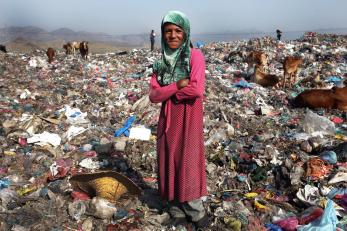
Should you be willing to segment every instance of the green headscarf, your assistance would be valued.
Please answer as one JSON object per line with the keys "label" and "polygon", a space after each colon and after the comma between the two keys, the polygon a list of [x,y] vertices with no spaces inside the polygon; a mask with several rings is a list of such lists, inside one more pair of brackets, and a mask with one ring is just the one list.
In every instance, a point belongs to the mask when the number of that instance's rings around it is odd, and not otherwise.
{"label": "green headscarf", "polygon": [[[164,86],[177,81],[184,78],[189,78],[190,70],[190,52],[191,54],[190,45],[190,24],[188,18],[182,13],[178,11],[169,11],[164,17],[161,24],[161,33],[162,59],[156,61],[153,66],[153,71],[157,74],[157,78],[160,85]],[[172,23],[180,27],[184,32],[184,40],[182,44],[179,48],[175,49],[170,49],[165,41],[164,34],[164,23]]]}

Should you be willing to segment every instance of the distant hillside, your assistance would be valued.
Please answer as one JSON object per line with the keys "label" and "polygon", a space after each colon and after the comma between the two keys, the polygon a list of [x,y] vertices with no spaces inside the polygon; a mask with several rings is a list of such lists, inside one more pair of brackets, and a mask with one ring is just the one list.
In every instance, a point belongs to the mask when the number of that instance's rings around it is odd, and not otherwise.
{"label": "distant hillside", "polygon": [[48,42],[60,40],[65,41],[72,41],[76,40],[79,41],[84,40],[92,42],[107,42],[118,43],[123,45],[134,46],[141,46],[148,43],[148,35],[144,34],[138,35],[123,35],[117,36],[111,35],[104,33],[94,33],[82,31],[74,31],[70,29],[66,28],[61,28],[50,32],[40,28],[32,26],[28,26],[24,27],[8,27],[0,29],[0,43],[8,43],[18,39],[18,38],[22,38],[27,41],[40,42]]}
{"label": "distant hillside", "polygon": [[[83,31],[74,31],[68,28],[61,28],[53,31],[49,31],[33,26],[27,26],[25,27],[8,27],[0,29],[0,43],[6,43],[14,42],[18,39],[35,44],[39,43],[44,44],[42,43],[50,44],[54,41],[60,41],[58,45],[60,48],[66,41],[80,41],[84,40],[96,43],[107,43],[113,46],[128,47],[144,47],[149,46],[149,34],[110,35],[105,33],[94,33]],[[275,31],[271,32],[263,32],[255,30],[253,31],[240,31],[215,33],[207,34],[194,34],[191,36],[193,44],[197,41],[204,41],[205,43],[223,41],[230,41],[244,39],[248,39],[257,37],[270,36],[275,37]],[[282,39],[287,40],[296,39],[303,35],[305,31],[286,31],[283,29]],[[322,33],[347,34],[347,29],[343,28],[337,29],[325,29],[311,30]],[[156,46],[160,46],[160,34],[157,38]]]}

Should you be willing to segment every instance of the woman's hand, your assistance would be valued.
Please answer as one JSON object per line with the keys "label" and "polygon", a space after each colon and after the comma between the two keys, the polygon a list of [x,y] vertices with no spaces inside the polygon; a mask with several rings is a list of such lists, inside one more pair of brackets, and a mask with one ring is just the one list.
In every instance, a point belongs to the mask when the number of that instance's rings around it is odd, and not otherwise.
{"label": "woman's hand", "polygon": [[179,90],[187,86],[189,82],[189,79],[185,78],[186,79],[182,79],[176,82],[177,87]]}

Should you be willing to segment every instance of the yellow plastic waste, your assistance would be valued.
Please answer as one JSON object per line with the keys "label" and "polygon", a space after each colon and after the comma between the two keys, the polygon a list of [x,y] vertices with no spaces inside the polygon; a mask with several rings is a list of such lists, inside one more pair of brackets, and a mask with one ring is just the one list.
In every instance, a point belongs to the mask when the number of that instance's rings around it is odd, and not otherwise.
{"label": "yellow plastic waste", "polygon": [[157,137],[156,135],[151,135],[150,137],[150,141],[156,141]]}
{"label": "yellow plastic waste", "polygon": [[228,216],[224,217],[224,223],[228,226],[229,230],[236,231],[241,231],[241,227],[242,225],[241,221],[233,217],[226,217]]}
{"label": "yellow plastic waste", "polygon": [[336,133],[335,138],[339,140],[347,141],[347,137],[341,134],[337,134]]}
{"label": "yellow plastic waste", "polygon": [[9,156],[13,156],[16,155],[16,152],[10,151],[4,151],[4,154]]}
{"label": "yellow plastic waste", "polygon": [[236,168],[236,164],[235,163],[231,158],[230,162],[230,166],[231,170],[235,170]]}
{"label": "yellow plastic waste", "polygon": [[263,205],[257,201],[255,201],[254,204],[256,209],[261,210],[265,210],[270,208],[268,207],[264,205]]}
{"label": "yellow plastic waste", "polygon": [[260,194],[253,192],[249,192],[251,193],[246,193],[244,196],[247,198],[253,198],[259,195]]}
{"label": "yellow plastic waste", "polygon": [[37,189],[37,187],[35,186],[31,186],[33,187],[24,188],[17,190],[18,195],[22,196]]}
{"label": "yellow plastic waste", "polygon": [[268,199],[272,199],[274,197],[274,193],[269,191],[268,190],[265,194],[265,198]]}

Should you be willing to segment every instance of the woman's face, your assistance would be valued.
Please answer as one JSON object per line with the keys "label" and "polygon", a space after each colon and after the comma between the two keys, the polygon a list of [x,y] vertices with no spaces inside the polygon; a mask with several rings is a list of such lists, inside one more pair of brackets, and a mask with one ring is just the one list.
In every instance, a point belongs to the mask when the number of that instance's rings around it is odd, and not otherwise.
{"label": "woman's face", "polygon": [[166,23],[164,26],[164,38],[169,48],[173,49],[177,49],[178,48],[182,45],[184,38],[184,31],[178,26],[174,24],[170,23]]}

